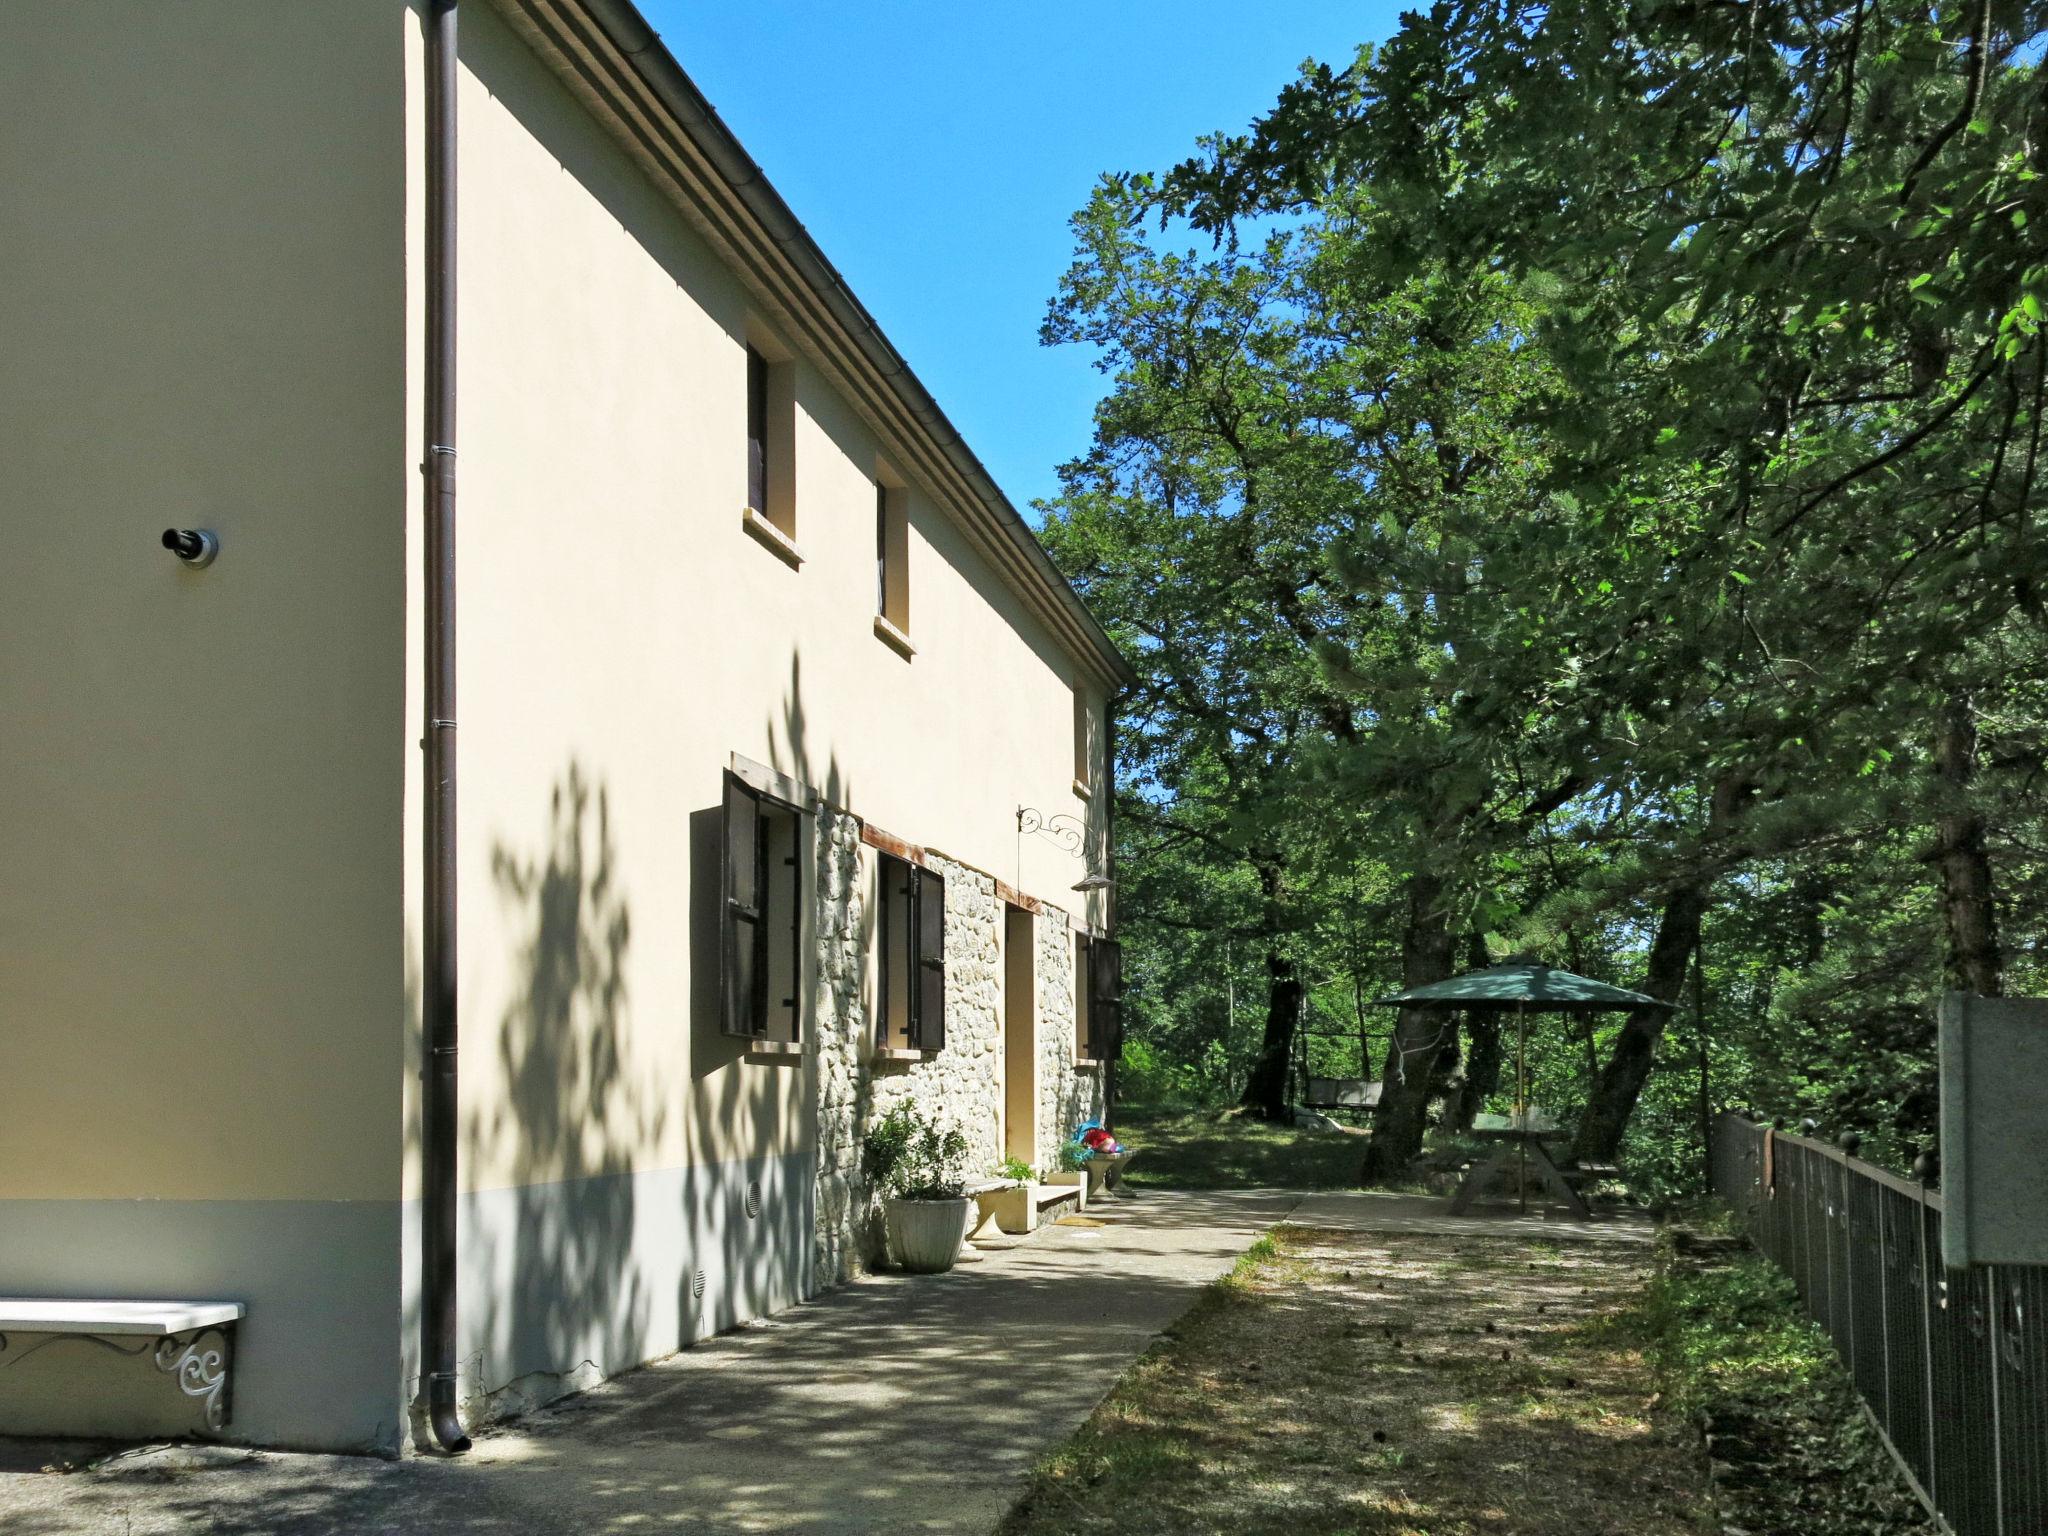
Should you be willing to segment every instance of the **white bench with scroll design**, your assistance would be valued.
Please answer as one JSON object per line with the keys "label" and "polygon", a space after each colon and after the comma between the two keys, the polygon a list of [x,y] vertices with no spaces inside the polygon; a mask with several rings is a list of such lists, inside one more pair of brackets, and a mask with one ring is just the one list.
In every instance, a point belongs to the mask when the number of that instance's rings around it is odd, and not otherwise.
{"label": "white bench with scroll design", "polygon": [[234,1329],[246,1313],[241,1303],[180,1300],[137,1300],[0,1297],[0,1369],[11,1367],[59,1343],[81,1342],[120,1354],[147,1358],[197,1410],[198,1428],[215,1433],[225,1428],[231,1414],[230,1382]]}

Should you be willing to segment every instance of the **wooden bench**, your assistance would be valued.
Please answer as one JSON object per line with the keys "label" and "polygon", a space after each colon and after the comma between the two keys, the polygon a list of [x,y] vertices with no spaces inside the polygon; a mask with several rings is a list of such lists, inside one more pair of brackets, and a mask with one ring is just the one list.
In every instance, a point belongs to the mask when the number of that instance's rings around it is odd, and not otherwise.
{"label": "wooden bench", "polygon": [[1619,1178],[1620,1170],[1617,1165],[1602,1163],[1582,1163],[1566,1166],[1561,1170],[1565,1179],[1576,1187],[1587,1183]]}
{"label": "wooden bench", "polygon": [[[234,1329],[246,1312],[240,1303],[181,1300],[126,1300],[59,1298],[0,1298],[0,1367],[11,1364],[10,1356],[25,1358],[25,1348],[17,1344],[16,1334],[94,1340],[123,1353],[148,1354],[157,1370],[173,1379],[179,1392],[199,1405],[203,1427],[216,1433],[226,1427],[231,1414],[230,1375]],[[115,1339],[138,1339],[146,1341],[132,1350],[121,1350]]]}

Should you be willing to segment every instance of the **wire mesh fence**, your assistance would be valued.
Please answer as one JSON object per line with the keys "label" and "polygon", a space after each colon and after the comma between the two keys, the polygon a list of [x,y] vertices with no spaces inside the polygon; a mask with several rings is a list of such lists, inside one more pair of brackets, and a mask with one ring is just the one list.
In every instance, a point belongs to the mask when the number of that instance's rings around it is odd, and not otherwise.
{"label": "wire mesh fence", "polygon": [[1712,1148],[1714,1191],[1733,1206],[1759,1248],[1790,1275],[1809,1314],[1827,1331],[1879,1428],[1921,1497],[1955,1536],[2048,1536],[2048,1267],[1992,1266],[1950,1271],[1941,1262],[1942,1196],[1820,1142],[1724,1113],[1715,1123]]}

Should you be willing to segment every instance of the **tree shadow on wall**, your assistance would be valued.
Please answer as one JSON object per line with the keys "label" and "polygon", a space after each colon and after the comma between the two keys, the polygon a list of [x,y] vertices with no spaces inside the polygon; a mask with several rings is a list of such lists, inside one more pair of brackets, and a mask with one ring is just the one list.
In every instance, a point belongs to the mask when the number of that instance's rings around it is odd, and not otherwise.
{"label": "tree shadow on wall", "polygon": [[[718,1331],[843,1279],[848,1256],[863,1246],[865,1216],[849,1168],[868,1112],[864,1060],[870,915],[863,866],[833,841],[857,827],[846,807],[851,790],[836,756],[815,754],[799,655],[792,652],[785,696],[764,722],[768,766],[816,798],[804,873],[803,994],[807,999],[800,1058],[763,1058],[723,1031],[720,998],[721,810],[715,804],[692,813],[692,1116],[689,1128],[693,1170],[684,1216],[702,1267],[715,1277],[705,1298],[689,1294],[693,1274],[684,1274],[680,1308],[699,1334]],[[768,1162],[749,1173],[767,1181],[761,1210],[748,1209],[731,1179],[719,1173],[735,1160]]]}
{"label": "tree shadow on wall", "polygon": [[467,1155],[473,1167],[506,1170],[514,1188],[501,1195],[471,1196],[479,1204],[509,1199],[511,1215],[472,1221],[467,1265],[485,1282],[470,1291],[484,1298],[469,1338],[482,1341],[474,1385],[493,1392],[533,1372],[571,1373],[585,1360],[611,1371],[647,1358],[648,1297],[633,1264],[636,1154],[656,1144],[666,1117],[665,1103],[623,1058],[629,1003],[625,973],[633,923],[619,884],[608,794],[573,759],[552,790],[546,831],[536,851],[524,853],[500,841],[492,849],[493,885],[525,937],[517,959],[518,981],[500,1026],[498,1051],[505,1092],[474,1120]]}

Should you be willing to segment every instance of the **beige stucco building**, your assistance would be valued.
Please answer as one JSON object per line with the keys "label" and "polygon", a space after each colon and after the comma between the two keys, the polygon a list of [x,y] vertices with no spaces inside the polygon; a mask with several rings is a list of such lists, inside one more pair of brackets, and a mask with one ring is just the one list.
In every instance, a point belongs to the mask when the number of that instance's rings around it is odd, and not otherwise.
{"label": "beige stucco building", "polygon": [[[1107,938],[1105,739],[1127,668],[949,426],[630,7],[615,0],[464,0],[459,77],[460,1395],[471,1417],[540,1401],[815,1293],[876,1253],[857,1141],[872,1116],[906,1099],[960,1123],[985,1169],[1009,1153],[1042,1165],[1101,1102],[1106,1037],[1083,1038],[1089,940]],[[390,1452],[407,1439],[418,1380],[421,1005],[424,14],[398,0],[23,0],[0,8],[0,439],[8,565],[0,674],[0,1053],[11,1087],[0,1129],[0,1296],[235,1301],[230,1439]],[[152,1428],[159,1404],[122,1350],[12,1332],[0,1429]],[[158,542],[167,526],[215,533],[219,558],[195,568]]]}

